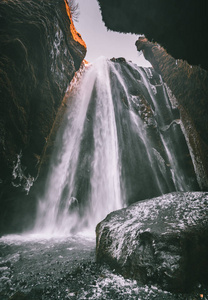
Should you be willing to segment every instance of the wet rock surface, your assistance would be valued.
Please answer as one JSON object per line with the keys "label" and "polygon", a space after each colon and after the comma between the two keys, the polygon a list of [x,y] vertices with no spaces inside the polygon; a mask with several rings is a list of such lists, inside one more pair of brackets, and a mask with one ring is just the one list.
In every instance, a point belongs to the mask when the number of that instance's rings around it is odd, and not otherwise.
{"label": "wet rock surface", "polygon": [[139,38],[136,43],[137,50],[143,52],[146,59],[149,60],[153,67],[162,77],[178,101],[181,118],[184,125],[185,132],[194,162],[199,184],[201,189],[207,191],[208,187],[208,139],[206,133],[208,129],[208,118],[207,114],[208,108],[207,100],[208,96],[208,72],[199,67],[189,65],[186,61],[180,60],[175,60],[172,56],[167,53],[165,49],[158,44],[150,42],[145,38]]}
{"label": "wet rock surface", "polygon": [[20,230],[18,223],[10,225],[10,220],[14,219],[14,215],[19,213],[16,219],[25,218],[20,214],[23,210],[27,212],[30,206],[32,211],[33,204],[27,205],[27,200],[21,200],[31,187],[37,176],[40,166],[42,155],[59,108],[62,103],[66,90],[75,73],[79,68],[86,52],[86,46],[80,35],[75,30],[67,1],[62,0],[44,1],[34,0],[14,1],[0,1],[0,108],[0,201],[1,205],[0,224],[0,232],[10,231],[9,226]]}
{"label": "wet rock surface", "polygon": [[172,193],[148,200],[138,202],[126,208],[114,212],[108,215],[102,222],[97,225],[96,231],[97,235],[96,242],[96,257],[98,262],[105,262],[117,270],[127,278],[133,278],[144,284],[156,284],[164,289],[178,292],[194,290],[198,283],[207,284],[208,274],[208,261],[207,257],[208,243],[208,220],[207,215],[208,193],[192,192],[188,193]]}
{"label": "wet rock surface", "polygon": [[95,261],[95,243],[94,239],[81,236],[49,239],[19,236],[8,236],[0,238],[0,300],[31,300],[72,299],[117,300],[160,299],[169,300],[200,299],[199,292],[205,296],[206,291],[201,288],[197,291],[191,294],[175,294],[159,289],[155,286],[144,286],[140,285],[134,280],[125,279],[114,271],[111,271],[107,265],[103,264],[97,264]]}

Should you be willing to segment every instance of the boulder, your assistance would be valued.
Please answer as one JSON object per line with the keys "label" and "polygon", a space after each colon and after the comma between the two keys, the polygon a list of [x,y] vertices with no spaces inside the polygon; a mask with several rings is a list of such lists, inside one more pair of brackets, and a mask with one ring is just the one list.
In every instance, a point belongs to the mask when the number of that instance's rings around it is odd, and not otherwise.
{"label": "boulder", "polygon": [[198,283],[207,282],[208,276],[208,259],[207,255],[208,247],[208,219],[207,215],[208,193],[198,192],[176,192],[174,193],[166,194],[159,197],[138,202],[126,208],[111,213],[102,221],[96,226],[96,260],[100,263],[106,262],[125,277],[134,279],[143,284],[156,284],[166,290],[177,292],[183,292],[190,291]]}

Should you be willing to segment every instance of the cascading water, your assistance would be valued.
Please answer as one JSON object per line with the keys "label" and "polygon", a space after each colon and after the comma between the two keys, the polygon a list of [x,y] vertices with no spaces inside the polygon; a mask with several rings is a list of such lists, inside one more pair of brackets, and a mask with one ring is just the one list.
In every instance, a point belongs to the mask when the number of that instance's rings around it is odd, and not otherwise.
{"label": "cascading water", "polygon": [[[87,71],[83,78],[78,94],[72,99],[63,125],[58,135],[56,142],[56,148],[52,160],[50,173],[47,181],[45,194],[40,201],[35,229],[37,231],[45,231],[51,234],[64,234],[82,227],[92,228],[108,213],[122,207],[123,203],[120,186],[120,167],[116,125],[108,71],[108,64],[106,60],[101,58]],[[80,188],[78,180],[81,172],[90,174],[89,182],[88,199],[81,199],[89,202],[83,213],[79,211],[80,200],[76,196]],[[89,130],[87,138],[85,144],[91,143],[90,139],[93,139],[90,153],[87,152],[88,145],[82,145],[82,139],[86,138],[84,135],[87,124],[90,120],[88,119],[89,105],[93,106],[94,113],[93,120],[93,130]],[[86,153],[83,154],[82,146],[86,148]],[[89,162],[88,166],[85,165],[85,160]],[[80,218],[80,213],[84,215]],[[83,165],[88,169],[82,168]]]}
{"label": "cascading water", "polygon": [[192,173],[192,166],[184,167],[184,157],[188,156],[188,149],[180,127],[180,120],[175,117],[164,85],[160,76],[149,69],[140,68],[133,64],[125,62],[111,61],[101,57],[94,64],[89,66],[85,72],[79,86],[79,90],[75,96],[69,99],[67,113],[56,139],[55,149],[52,157],[50,171],[47,179],[45,192],[39,202],[35,227],[36,232],[44,232],[50,235],[61,234],[67,234],[81,230],[85,228],[94,230],[96,224],[100,221],[111,211],[119,209],[129,203],[175,190],[189,191],[196,185],[195,177]]}
{"label": "cascading water", "polygon": [[[150,68],[142,68],[122,59],[108,60],[102,57],[79,74],[81,78],[75,85],[67,100],[67,110],[57,135],[43,195],[39,200],[36,221],[33,232],[27,232],[22,235],[6,236],[0,238],[0,298],[9,299],[21,297],[29,299],[151,299],[164,299],[169,300],[184,299],[184,295],[175,295],[151,286],[140,286],[135,281],[127,280],[94,262],[95,240],[90,234],[94,232],[96,224],[109,213],[133,202],[173,191],[181,191],[196,190],[197,184],[193,166],[186,142],[180,127],[181,123],[177,109],[173,107],[168,96],[167,89],[159,75]],[[25,181],[20,153],[14,166],[14,185],[17,179]]]}

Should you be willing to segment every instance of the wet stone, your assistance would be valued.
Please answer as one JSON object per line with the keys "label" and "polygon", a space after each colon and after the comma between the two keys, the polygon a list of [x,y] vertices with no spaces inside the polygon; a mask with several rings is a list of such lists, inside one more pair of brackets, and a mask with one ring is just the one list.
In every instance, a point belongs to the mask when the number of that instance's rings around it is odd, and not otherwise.
{"label": "wet stone", "polygon": [[178,192],[168,194],[155,198],[138,202],[128,207],[109,214],[103,221],[99,223],[96,229],[97,235],[96,256],[98,263],[106,262],[114,269],[128,278],[132,278],[143,284],[152,284],[157,285],[161,288],[174,292],[186,292],[194,289],[199,282],[207,285],[208,275],[208,220],[207,216],[208,198],[208,193],[198,192]]}

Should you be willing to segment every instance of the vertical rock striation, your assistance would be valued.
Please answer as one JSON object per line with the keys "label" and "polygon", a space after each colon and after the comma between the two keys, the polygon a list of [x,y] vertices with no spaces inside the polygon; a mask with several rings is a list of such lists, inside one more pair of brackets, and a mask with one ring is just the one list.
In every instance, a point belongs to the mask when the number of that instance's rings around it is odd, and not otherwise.
{"label": "vertical rock striation", "polygon": [[[66,0],[41,1],[37,0],[11,0],[0,2],[0,122],[0,180],[1,226],[5,227],[7,222],[19,206],[20,211],[20,202],[16,203],[17,193],[23,189],[28,190],[39,170],[41,156],[58,110],[62,102],[66,89],[85,56],[86,46],[73,24],[71,12]],[[24,200],[21,205],[24,206]]]}
{"label": "vertical rock striation", "polygon": [[145,57],[152,65],[157,72],[162,75],[162,77],[174,94],[178,101],[180,111],[184,126],[186,136],[192,152],[199,183],[202,189],[207,190],[208,186],[208,139],[207,135],[208,125],[208,117],[207,113],[208,109],[208,72],[197,66],[191,66],[185,61],[175,59],[164,50],[159,44],[150,42],[145,38],[139,38],[136,43],[137,49],[139,51],[143,51]]}

